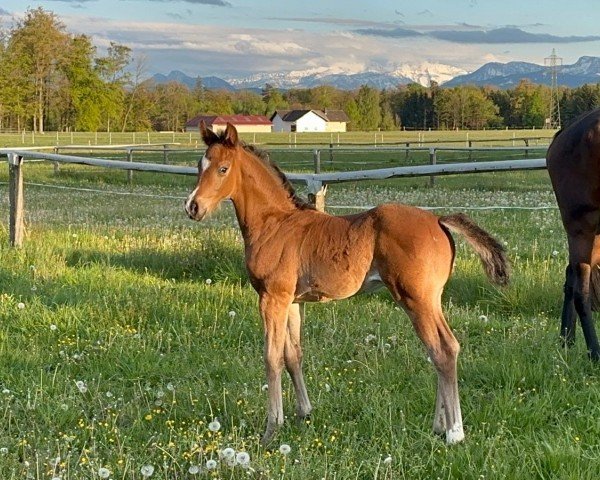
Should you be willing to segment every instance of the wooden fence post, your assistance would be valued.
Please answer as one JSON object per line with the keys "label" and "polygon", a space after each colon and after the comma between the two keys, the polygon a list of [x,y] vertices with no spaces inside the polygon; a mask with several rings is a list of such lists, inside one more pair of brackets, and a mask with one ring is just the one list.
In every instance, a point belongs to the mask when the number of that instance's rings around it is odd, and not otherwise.
{"label": "wooden fence post", "polygon": [[[54,175],[57,175],[60,171],[60,166],[59,162],[53,162],[53,167]],[[54,150],[54,154],[59,154],[59,147],[57,146],[52,150]]]}
{"label": "wooden fence post", "polygon": [[327,185],[323,185],[321,181],[315,181],[308,184],[309,191],[308,196],[309,201],[315,206],[316,210],[323,212],[325,211],[325,197],[327,189]]}
{"label": "wooden fence post", "polygon": [[319,173],[321,172],[321,167],[320,150],[315,149],[313,152],[314,168],[314,173],[318,174]]}
{"label": "wooden fence post", "polygon": [[10,210],[9,241],[11,246],[16,247],[21,247],[23,242],[24,234],[24,207],[23,184],[23,175],[22,170],[23,158],[18,155],[13,153],[8,153],[9,173],[9,194]]}
{"label": "wooden fence post", "polygon": [[[127,177],[128,185],[131,186],[133,181],[133,170],[127,170]],[[127,152],[127,161],[132,163],[133,159],[133,153],[132,149],[128,149]]]}
{"label": "wooden fence post", "polygon": [[[434,148],[430,148],[429,153],[430,161],[430,165],[436,165],[437,161],[436,153],[436,149]],[[430,187],[433,187],[435,184],[435,176],[431,174],[430,179]]]}
{"label": "wooden fence post", "polygon": [[163,162],[164,164],[168,164],[168,146],[169,145],[165,144],[163,146]]}

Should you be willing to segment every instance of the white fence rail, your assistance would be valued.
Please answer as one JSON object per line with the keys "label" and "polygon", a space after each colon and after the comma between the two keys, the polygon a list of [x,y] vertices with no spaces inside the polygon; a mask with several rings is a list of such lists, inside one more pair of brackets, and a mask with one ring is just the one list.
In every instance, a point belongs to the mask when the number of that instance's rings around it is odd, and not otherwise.
{"label": "white fence rail", "polygon": [[[435,150],[430,153],[431,165],[407,166],[379,169],[321,173],[286,173],[289,180],[294,183],[307,185],[312,199],[320,208],[324,208],[325,185],[329,184],[367,180],[380,180],[403,177],[429,176],[433,180],[434,176],[444,175],[523,170],[537,170],[546,168],[545,158],[514,160],[439,164],[435,164]],[[0,155],[7,155],[9,167],[10,232],[9,238],[11,246],[19,246],[23,243],[24,231],[23,174],[22,167],[24,159],[43,160],[58,163],[70,163],[131,171],[140,171],[186,175],[197,175],[197,168],[181,166],[83,157],[48,153],[23,149],[0,149]],[[319,156],[315,150],[315,159]]]}

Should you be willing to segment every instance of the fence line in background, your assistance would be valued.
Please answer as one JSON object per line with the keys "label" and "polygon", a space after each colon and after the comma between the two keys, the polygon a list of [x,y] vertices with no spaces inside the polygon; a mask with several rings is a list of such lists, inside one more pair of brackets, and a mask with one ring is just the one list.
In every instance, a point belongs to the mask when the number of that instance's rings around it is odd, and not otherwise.
{"label": "fence line in background", "polygon": [[[304,183],[309,189],[309,198],[323,210],[326,186],[331,183],[352,182],[366,180],[381,180],[404,177],[430,176],[432,185],[434,176],[443,175],[518,170],[544,169],[546,165],[545,158],[446,164],[436,164],[436,148],[430,148],[430,165],[408,166],[369,170],[361,170],[345,172],[315,173],[291,173],[287,174],[289,180],[294,183]],[[82,157],[14,149],[1,149],[0,154],[7,154],[9,164],[10,202],[10,243],[14,246],[22,245],[24,228],[23,219],[23,177],[22,166],[24,158],[46,160],[57,163],[72,163],[131,171],[142,171],[197,176],[197,167],[190,167]],[[320,153],[315,149],[315,171],[319,170]]]}

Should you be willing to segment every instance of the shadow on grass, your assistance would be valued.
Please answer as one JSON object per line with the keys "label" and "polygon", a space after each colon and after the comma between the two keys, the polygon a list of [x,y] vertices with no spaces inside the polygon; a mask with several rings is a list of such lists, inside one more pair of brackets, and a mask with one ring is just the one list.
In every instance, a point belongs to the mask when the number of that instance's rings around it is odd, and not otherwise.
{"label": "shadow on grass", "polygon": [[239,279],[243,282],[248,281],[243,260],[243,253],[237,248],[225,245],[219,245],[199,250],[167,252],[149,248],[144,248],[124,253],[109,253],[92,250],[77,250],[69,254],[66,259],[67,265],[71,267],[84,267],[92,265],[103,265],[109,267],[120,267],[138,273],[150,274],[163,279],[188,280],[209,278],[219,280],[228,279]]}

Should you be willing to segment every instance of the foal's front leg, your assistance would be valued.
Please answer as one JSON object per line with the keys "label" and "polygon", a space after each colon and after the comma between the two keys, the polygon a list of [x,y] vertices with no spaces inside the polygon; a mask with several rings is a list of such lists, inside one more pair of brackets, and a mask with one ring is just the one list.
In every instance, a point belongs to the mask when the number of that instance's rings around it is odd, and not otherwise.
{"label": "foal's front leg", "polygon": [[284,419],[282,398],[281,375],[284,363],[284,351],[288,325],[288,312],[292,298],[278,296],[265,293],[260,295],[260,312],[263,320],[265,345],[264,346],[264,358],[268,388],[268,409],[266,429],[261,441],[263,445],[268,444],[273,437],[277,427],[283,423]]}

